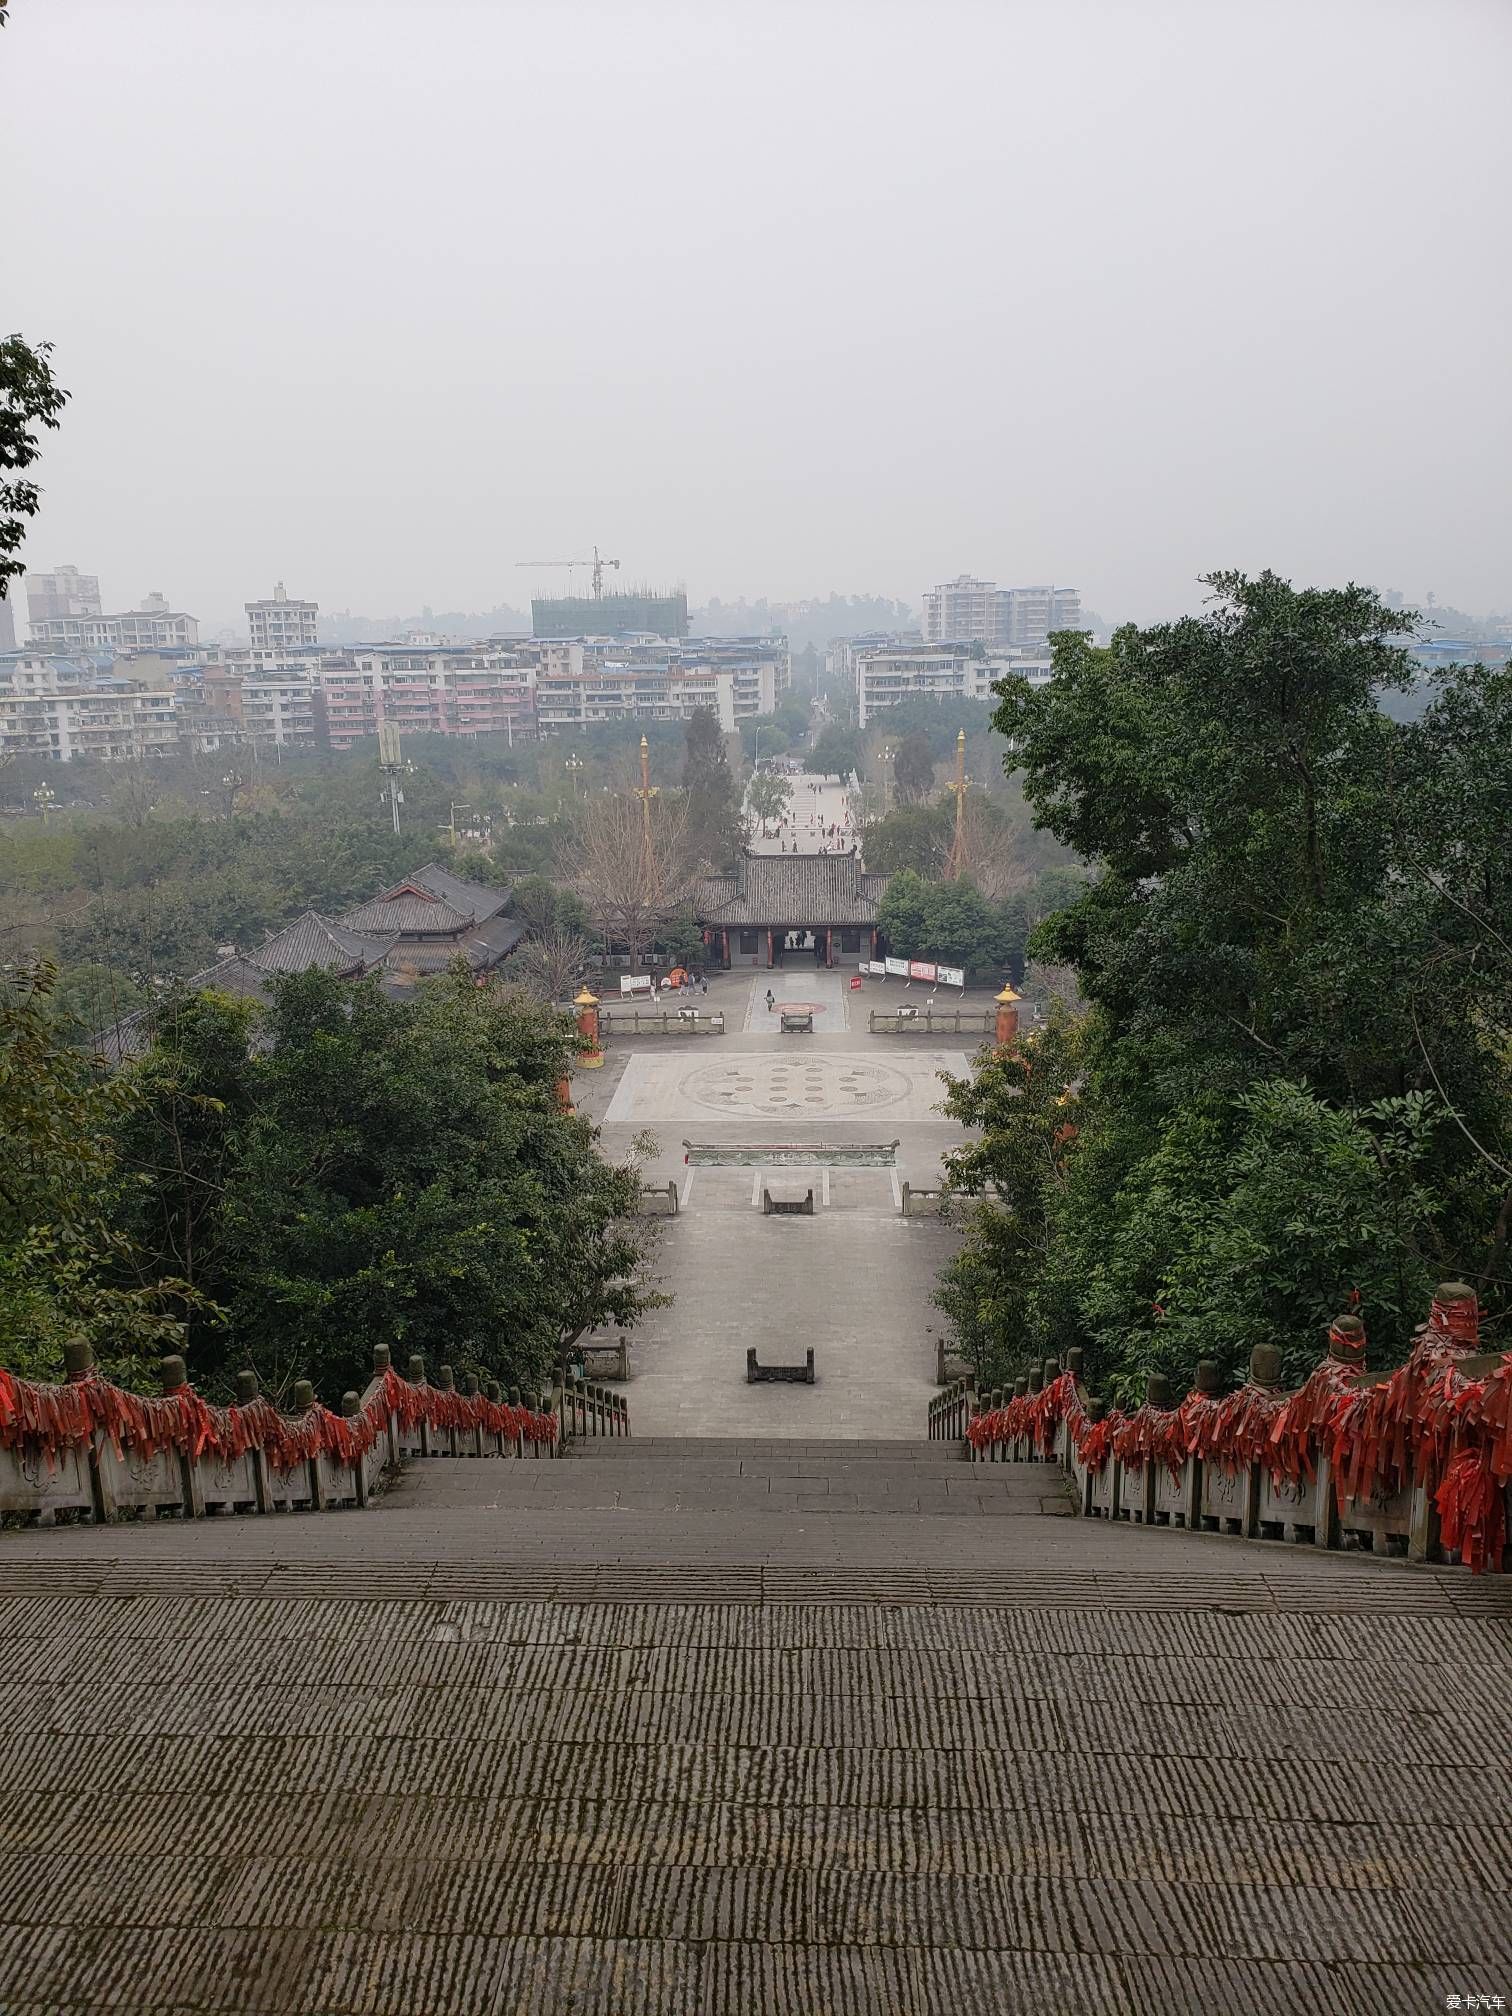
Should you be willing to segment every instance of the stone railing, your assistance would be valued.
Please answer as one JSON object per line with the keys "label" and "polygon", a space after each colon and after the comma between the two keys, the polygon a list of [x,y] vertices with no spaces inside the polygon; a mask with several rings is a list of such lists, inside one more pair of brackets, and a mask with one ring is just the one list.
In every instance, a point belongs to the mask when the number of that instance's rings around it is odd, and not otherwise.
{"label": "stone railing", "polygon": [[904,1181],[900,1190],[900,1213],[903,1217],[918,1216],[944,1216],[949,1208],[949,1195],[943,1188],[916,1186]]}
{"label": "stone railing", "polygon": [[600,1011],[598,1019],[599,1034],[605,1039],[628,1032],[688,1036],[724,1035],[727,1031],[723,1011],[700,1012],[692,1009],[644,1010],[605,1009]]}
{"label": "stone railing", "polygon": [[[1081,1351],[1068,1351],[1064,1368],[1052,1358],[1012,1387],[971,1397],[963,1434],[972,1461],[1054,1462],[1067,1473],[1079,1513],[1135,1523],[1300,1542],[1327,1548],[1349,1545],[1421,1562],[1459,1558],[1478,1571],[1505,1569],[1512,1516],[1512,1355],[1479,1353],[1477,1299],[1464,1283],[1443,1283],[1406,1364],[1387,1376],[1366,1373],[1364,1328],[1356,1316],[1340,1317],[1331,1328],[1327,1355],[1299,1390],[1280,1388],[1281,1353],[1269,1345],[1255,1348],[1246,1385],[1226,1394],[1212,1362],[1199,1363],[1194,1389],[1177,1404],[1166,1380],[1152,1376],[1143,1406],[1125,1414],[1085,1391]],[[929,1403],[930,1436],[952,1436],[963,1398],[956,1387]]]}
{"label": "stone railing", "polygon": [[653,1216],[677,1216],[680,1208],[677,1183],[669,1181],[665,1186],[642,1184],[639,1208],[642,1215]]}
{"label": "stone railing", "polygon": [[[968,1426],[977,1411],[974,1378],[969,1376],[951,1384],[930,1400],[928,1408],[928,1436],[930,1440],[963,1441],[966,1437]],[[943,1368],[943,1346],[937,1349],[937,1363]]]}
{"label": "stone railing", "polygon": [[626,1399],[603,1386],[569,1375],[557,1383],[552,1396],[552,1403],[558,1425],[558,1449],[575,1439],[630,1436]]}
{"label": "stone railing", "polygon": [[[52,1525],[59,1516],[88,1520],[365,1506],[389,1472],[413,1457],[555,1456],[564,1441],[558,1396],[523,1396],[469,1375],[458,1390],[450,1368],[440,1367],[434,1386],[426,1378],[423,1358],[411,1357],[408,1380],[393,1372],[387,1346],[375,1346],[373,1375],[364,1392],[344,1394],[339,1415],[320,1405],[308,1380],[295,1382],[293,1413],[283,1413],[262,1396],[254,1372],[238,1374],[238,1400],[229,1407],[211,1406],[189,1385],[182,1357],[162,1360],[160,1396],[129,1394],[99,1377],[89,1345],[66,1346],[67,1383],[49,1386],[0,1373],[0,1512]],[[589,1417],[574,1397],[567,1409],[574,1426]]]}
{"label": "stone railing", "polygon": [[916,1008],[905,1006],[889,1010],[869,1010],[868,1023],[871,1033],[900,1034],[925,1034],[940,1033],[992,1035],[996,1025],[996,1010],[991,1008],[981,1010]]}

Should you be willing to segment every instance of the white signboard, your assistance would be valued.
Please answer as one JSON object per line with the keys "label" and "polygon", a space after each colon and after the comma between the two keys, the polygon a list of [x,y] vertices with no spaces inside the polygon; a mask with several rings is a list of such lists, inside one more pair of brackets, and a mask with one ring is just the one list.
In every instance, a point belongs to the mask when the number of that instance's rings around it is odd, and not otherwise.
{"label": "white signboard", "polygon": [[650,994],[652,984],[650,975],[622,975],[620,982],[622,995]]}
{"label": "white signboard", "polygon": [[937,979],[940,984],[958,987],[964,989],[965,981],[965,970],[939,964],[937,968]]}
{"label": "white signboard", "polygon": [[884,969],[887,976],[907,979],[909,975],[909,961],[888,956],[884,962]]}
{"label": "white signboard", "polygon": [[865,964],[865,970],[872,977],[882,978],[886,976],[887,967],[883,961],[875,960],[868,960]]}

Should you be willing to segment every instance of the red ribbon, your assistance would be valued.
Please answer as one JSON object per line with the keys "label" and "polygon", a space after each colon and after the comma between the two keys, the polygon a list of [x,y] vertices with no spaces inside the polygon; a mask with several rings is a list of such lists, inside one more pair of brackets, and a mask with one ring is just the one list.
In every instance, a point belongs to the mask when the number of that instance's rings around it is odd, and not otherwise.
{"label": "red ribbon", "polygon": [[318,1403],[298,1416],[285,1416],[262,1397],[246,1406],[213,1407],[188,1385],[162,1396],[138,1396],[90,1374],[61,1385],[26,1381],[0,1368],[0,1447],[29,1444],[40,1448],[51,1466],[61,1450],[86,1445],[97,1431],[107,1436],[118,1455],[128,1446],[148,1458],[169,1447],[195,1461],[206,1454],[233,1460],[257,1447],[280,1472],[325,1455],[350,1468],[386,1433],[391,1417],[408,1431],[423,1420],[436,1429],[469,1432],[479,1429],[506,1440],[548,1444],[557,1437],[556,1415],[408,1382],[389,1367],[374,1394],[355,1416],[337,1415]]}

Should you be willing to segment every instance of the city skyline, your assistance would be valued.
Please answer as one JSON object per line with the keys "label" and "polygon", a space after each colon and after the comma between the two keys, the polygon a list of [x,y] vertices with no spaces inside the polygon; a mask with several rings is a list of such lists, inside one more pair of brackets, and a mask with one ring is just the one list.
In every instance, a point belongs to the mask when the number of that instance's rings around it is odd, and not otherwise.
{"label": "city skyline", "polygon": [[[1488,612],[1509,600],[1500,529],[1512,503],[1512,384],[1499,364],[1512,272],[1495,257],[1510,145],[1499,94],[1512,52],[1512,11],[1477,0],[1424,9],[1387,0],[1274,1],[1263,23],[1203,4],[945,7],[928,27],[903,5],[492,9],[446,0],[422,16],[389,4],[62,0],[13,10],[2,51],[10,88],[0,161],[14,196],[5,259],[16,323],[53,353],[72,403],[38,470],[44,497],[26,552],[43,567],[70,553],[119,584],[158,584],[213,628],[236,620],[253,585],[296,578],[329,609],[467,608],[529,598],[518,560],[604,548],[637,579],[686,584],[691,599],[818,596],[834,582],[909,599],[964,568],[1004,581],[1077,580],[1090,608],[1142,621],[1201,606],[1205,571],[1270,567],[1299,582],[1361,581]],[[148,67],[167,117],[147,118],[119,81]],[[68,146],[58,143],[61,80],[67,79]]]}

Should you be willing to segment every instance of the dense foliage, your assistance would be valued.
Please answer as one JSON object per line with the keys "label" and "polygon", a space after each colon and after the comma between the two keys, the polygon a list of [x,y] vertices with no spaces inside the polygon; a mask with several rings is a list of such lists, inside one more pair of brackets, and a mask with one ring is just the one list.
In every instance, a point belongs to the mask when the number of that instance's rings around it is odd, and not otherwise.
{"label": "dense foliage", "polygon": [[555,1091],[575,1048],[570,1023],[509,991],[478,989],[463,972],[436,977],[401,1006],[371,982],[345,983],[314,971],[282,981],[267,1015],[214,993],[185,997],[160,1015],[156,1047],[119,1079],[121,1107],[107,1135],[119,1179],[112,1194],[115,1220],[141,1284],[171,1275],[196,1291],[184,1343],[194,1376],[213,1391],[249,1362],[275,1392],[305,1374],[329,1393],[362,1382],[376,1341],[455,1367],[534,1387],[582,1331],[604,1321],[630,1325],[647,1302],[637,1210],[639,1173],[601,1160],[586,1122],[558,1111]]}
{"label": "dense foliage", "polygon": [[1512,672],[1468,667],[1440,678],[1434,704],[1417,722],[1392,720],[1379,703],[1416,677],[1397,643],[1413,623],[1365,590],[1298,591],[1272,576],[1221,575],[1207,616],[1116,635],[1109,650],[1062,636],[1050,685],[1009,687],[997,716],[1040,820],[1100,871],[1077,899],[1036,926],[1030,953],[1073,967],[1091,1010],[1079,1021],[1060,1014],[950,1091],[949,1110],[984,1133],[954,1161],[953,1181],[979,1202],[939,1297],[983,1373],[998,1378],[1072,1341],[1088,1344],[1095,1374],[1118,1398],[1136,1398],[1151,1368],[1188,1376],[1199,1351],[1236,1373],[1253,1342],[1281,1343],[1296,1374],[1315,1359],[1326,1319],[1357,1303],[1374,1335],[1376,1358],[1397,1356],[1433,1279],[1463,1274],[1498,1320],[1508,1306],[1512,1163],[1508,1073],[1512,1018]]}
{"label": "dense foliage", "polygon": [[11,582],[24,573],[24,563],[17,557],[30,519],[36,514],[40,501],[40,488],[30,477],[12,473],[31,469],[40,454],[38,429],[57,429],[68,394],[57,383],[50,364],[51,344],[29,344],[18,333],[0,340],[0,599],[7,598]]}
{"label": "dense foliage", "polygon": [[937,961],[966,968],[968,976],[989,975],[999,980],[1011,972],[1021,973],[1027,922],[1022,902],[1014,898],[999,906],[990,903],[970,880],[930,881],[909,868],[893,875],[880,908],[879,922],[888,950],[896,956]]}

